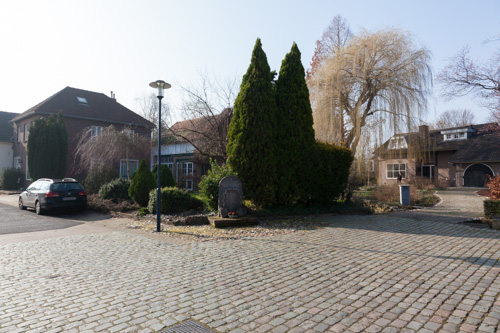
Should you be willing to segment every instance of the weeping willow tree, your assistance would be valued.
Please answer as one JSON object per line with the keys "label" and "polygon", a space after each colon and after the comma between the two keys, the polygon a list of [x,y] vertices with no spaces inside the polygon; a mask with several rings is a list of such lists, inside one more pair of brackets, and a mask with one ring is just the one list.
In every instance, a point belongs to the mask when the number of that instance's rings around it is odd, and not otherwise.
{"label": "weeping willow tree", "polygon": [[314,127],[317,140],[344,145],[351,149],[357,159],[366,148],[366,144],[380,144],[384,138],[384,134],[391,133],[409,132],[417,126],[427,109],[427,100],[432,84],[432,72],[429,65],[431,54],[426,48],[416,46],[410,34],[394,29],[385,29],[374,32],[363,30],[357,35],[353,35],[344,19],[337,15],[326,30],[321,40],[317,42],[316,50],[307,77],[313,109]]}

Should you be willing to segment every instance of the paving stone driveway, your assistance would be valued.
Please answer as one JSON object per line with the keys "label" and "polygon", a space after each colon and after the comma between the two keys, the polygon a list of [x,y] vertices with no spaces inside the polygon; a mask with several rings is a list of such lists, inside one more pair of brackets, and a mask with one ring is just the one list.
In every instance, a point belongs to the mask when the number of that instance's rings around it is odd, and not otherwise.
{"label": "paving stone driveway", "polygon": [[500,310],[500,232],[446,223],[394,215],[329,217],[332,227],[270,238],[218,241],[176,245],[127,233],[114,232],[0,245],[0,332],[155,332],[188,319],[194,319],[220,332],[468,332],[495,332],[499,330]]}

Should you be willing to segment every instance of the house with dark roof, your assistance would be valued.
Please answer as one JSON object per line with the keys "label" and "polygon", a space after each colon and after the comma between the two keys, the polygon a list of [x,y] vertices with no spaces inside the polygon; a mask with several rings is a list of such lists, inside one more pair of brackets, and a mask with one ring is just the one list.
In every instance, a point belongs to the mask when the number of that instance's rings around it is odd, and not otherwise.
{"label": "house with dark roof", "polygon": [[[62,113],[68,134],[68,149],[66,177],[71,177],[81,181],[86,177],[86,172],[91,166],[82,168],[78,166],[75,157],[75,152],[80,135],[86,131],[89,131],[89,139],[103,132],[103,129],[112,125],[118,130],[125,129],[132,131],[137,135],[151,137],[151,131],[155,125],[117,102],[112,93],[110,98],[104,94],[70,87],[66,87],[43,101],[24,112],[15,116],[10,122],[13,128],[11,132],[14,139],[14,145],[13,149],[15,166],[21,168],[25,179],[25,185],[28,185],[31,180],[28,173],[27,148],[29,129],[35,119],[41,118]],[[149,152],[144,152],[144,156],[132,156],[124,157],[116,167],[120,175],[126,173],[127,165],[131,172],[135,171],[142,158],[149,159]]]}
{"label": "house with dark roof", "polygon": [[7,168],[12,168],[14,160],[13,157],[13,133],[12,128],[9,122],[11,119],[18,115],[17,113],[12,113],[8,112],[0,111],[0,173]]}
{"label": "house with dark roof", "polygon": [[[161,164],[165,164],[169,167],[176,182],[177,187],[189,190],[198,190],[198,186],[202,176],[208,172],[210,166],[209,161],[210,158],[220,161],[225,161],[228,129],[233,113],[233,108],[226,108],[221,113],[213,115],[208,115],[182,121],[176,123],[170,128],[162,139],[161,154]],[[152,157],[153,164],[157,161],[157,151],[153,150]]]}
{"label": "house with dark roof", "polygon": [[404,182],[411,182],[418,177],[425,178],[439,186],[472,187],[483,187],[489,176],[494,177],[500,174],[500,131],[496,124],[483,124],[430,130],[428,126],[420,126],[418,132],[396,134],[375,150],[374,156],[376,163],[376,172],[379,184],[385,184],[396,183],[400,173]]}

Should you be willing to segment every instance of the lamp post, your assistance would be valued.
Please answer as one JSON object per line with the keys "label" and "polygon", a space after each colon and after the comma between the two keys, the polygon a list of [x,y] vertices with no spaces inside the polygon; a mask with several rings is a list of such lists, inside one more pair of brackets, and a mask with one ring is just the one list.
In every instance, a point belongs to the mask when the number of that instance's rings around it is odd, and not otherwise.
{"label": "lamp post", "polygon": [[157,95],[159,102],[158,127],[158,141],[157,174],[157,203],[156,207],[157,219],[157,232],[161,232],[161,182],[160,178],[161,174],[161,117],[161,111],[162,99],[164,96],[164,89],[170,89],[171,85],[162,80],[158,80],[150,83],[149,86],[153,88],[157,89]]}

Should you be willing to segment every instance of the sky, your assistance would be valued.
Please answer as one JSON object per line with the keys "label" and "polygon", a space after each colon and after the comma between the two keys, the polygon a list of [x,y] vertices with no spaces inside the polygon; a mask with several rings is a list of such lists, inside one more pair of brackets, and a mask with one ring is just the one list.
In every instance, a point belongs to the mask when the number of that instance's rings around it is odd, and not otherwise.
{"label": "sky", "polygon": [[[154,91],[148,84],[159,79],[170,83],[173,87],[166,91],[165,101],[171,106],[172,119],[181,119],[182,87],[197,87],[200,83],[200,73],[205,73],[219,81],[235,79],[240,82],[249,65],[252,51],[257,38],[261,39],[270,67],[278,72],[282,61],[295,41],[301,51],[304,68],[309,68],[316,42],[334,17],[340,15],[346,18],[354,34],[364,28],[370,31],[391,27],[411,33],[417,45],[428,48],[433,56],[431,66],[435,75],[447,64],[447,60],[468,44],[475,60],[486,61],[499,46],[500,41],[484,44],[484,40],[500,35],[500,0],[422,0],[416,1],[306,0],[254,0],[250,1],[224,0],[197,1],[193,0],[74,0],[14,1],[0,0],[0,111],[21,113],[68,86],[107,94],[114,92],[118,102],[134,111],[139,112],[138,100]],[[445,102],[439,94],[439,86],[435,83],[426,120],[431,121],[446,110],[467,108],[474,112],[476,123],[487,121],[489,113],[470,96]]]}

